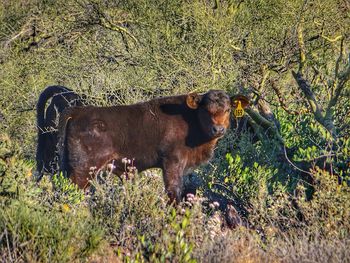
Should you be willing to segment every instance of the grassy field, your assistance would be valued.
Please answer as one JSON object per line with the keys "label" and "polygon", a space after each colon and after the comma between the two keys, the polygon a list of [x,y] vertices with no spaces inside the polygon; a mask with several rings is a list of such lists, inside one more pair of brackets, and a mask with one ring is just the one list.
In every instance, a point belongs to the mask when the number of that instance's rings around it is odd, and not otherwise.
{"label": "grassy field", "polygon": [[[349,80],[350,74],[349,45],[350,5],[348,0],[311,1],[253,0],[204,1],[103,0],[1,0],[0,8],[0,261],[5,262],[337,262],[350,262],[350,89]],[[187,182],[198,187],[197,196],[191,196],[177,207],[168,205],[161,174],[157,169],[135,174],[133,180],[126,181],[112,176],[96,179],[90,192],[84,193],[62,176],[46,177],[38,184],[33,179],[37,130],[35,107],[39,94],[47,85],[65,85],[80,94],[86,94],[93,105],[129,104],[157,97],[218,89],[224,90],[230,95],[241,93],[251,97],[252,105],[238,126],[233,117],[231,130],[220,142],[210,163],[197,168]],[[106,98],[112,94],[115,100],[110,101]]]}

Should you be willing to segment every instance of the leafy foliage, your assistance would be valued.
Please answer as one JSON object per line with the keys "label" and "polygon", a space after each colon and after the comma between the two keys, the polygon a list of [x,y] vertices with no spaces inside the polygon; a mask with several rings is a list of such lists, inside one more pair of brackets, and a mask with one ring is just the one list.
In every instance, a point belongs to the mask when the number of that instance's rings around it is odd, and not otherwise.
{"label": "leafy foliage", "polygon": [[[75,1],[5,0],[0,3],[0,84],[1,90],[0,113],[0,252],[2,261],[22,261],[57,262],[78,261],[193,262],[270,261],[293,262],[299,261],[340,262],[350,259],[349,248],[350,100],[349,71],[349,2],[344,0],[316,1],[249,0],[209,1],[200,0],[190,1],[105,1],[79,0]],[[102,105],[133,103],[153,97],[214,89],[225,89],[229,94],[242,93],[250,96],[252,104],[243,120],[232,120],[232,128],[220,142],[211,162],[195,171],[203,183],[197,197],[191,197],[179,207],[169,206],[158,171],[139,174],[131,169],[135,179],[128,181],[108,175],[99,176],[93,183],[94,187],[88,192],[81,191],[59,174],[36,185],[32,180],[36,136],[35,105],[39,94],[44,87],[53,84],[61,84],[85,94],[93,104]],[[227,229],[225,219],[229,213],[222,203],[215,207],[208,192],[236,206],[238,215],[249,223],[247,229],[241,224],[232,231]]]}

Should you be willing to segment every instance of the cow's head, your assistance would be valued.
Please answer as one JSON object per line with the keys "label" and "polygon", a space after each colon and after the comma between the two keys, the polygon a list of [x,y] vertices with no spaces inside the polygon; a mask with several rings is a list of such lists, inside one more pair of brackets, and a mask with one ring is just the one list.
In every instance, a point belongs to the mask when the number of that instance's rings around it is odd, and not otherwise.
{"label": "cow's head", "polygon": [[208,137],[213,138],[218,138],[223,136],[229,127],[230,123],[230,117],[231,109],[235,107],[240,100],[242,108],[246,108],[249,104],[249,99],[242,95],[237,95],[230,98],[224,91],[216,90],[212,90],[202,95],[195,93],[191,93],[187,95],[186,102],[187,106],[192,109],[197,111],[198,116],[201,127]]}

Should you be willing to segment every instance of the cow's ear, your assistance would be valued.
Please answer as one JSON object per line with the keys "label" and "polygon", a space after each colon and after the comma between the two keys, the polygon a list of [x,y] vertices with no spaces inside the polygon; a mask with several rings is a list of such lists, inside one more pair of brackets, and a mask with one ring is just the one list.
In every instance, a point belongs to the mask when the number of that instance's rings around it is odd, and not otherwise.
{"label": "cow's ear", "polygon": [[197,109],[201,100],[201,96],[196,93],[191,93],[187,95],[186,102],[187,106],[192,109]]}
{"label": "cow's ear", "polygon": [[237,95],[235,95],[231,97],[231,105],[233,108],[237,108],[239,100],[241,102],[241,106],[244,108],[246,108],[250,105],[250,101],[249,100],[246,96],[239,94]]}

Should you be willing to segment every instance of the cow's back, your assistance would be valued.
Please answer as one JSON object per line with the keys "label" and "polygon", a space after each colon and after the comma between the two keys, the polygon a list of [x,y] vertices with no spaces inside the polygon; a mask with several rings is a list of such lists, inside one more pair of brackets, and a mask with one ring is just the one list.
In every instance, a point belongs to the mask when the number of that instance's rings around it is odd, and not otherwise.
{"label": "cow's back", "polygon": [[[184,145],[188,128],[184,116],[183,98],[178,96],[125,106],[99,107],[87,106],[89,107],[75,107],[71,108],[64,114],[67,121],[66,134],[67,138],[68,156],[70,164],[78,167],[88,163],[92,166],[99,167],[104,164],[105,160],[115,160],[120,170],[125,166],[120,163],[121,158],[135,159],[135,164],[137,168],[141,170],[152,167],[160,167],[162,157],[170,150],[169,147]],[[69,151],[70,148],[74,148],[74,151]]]}

